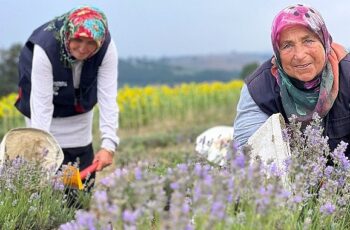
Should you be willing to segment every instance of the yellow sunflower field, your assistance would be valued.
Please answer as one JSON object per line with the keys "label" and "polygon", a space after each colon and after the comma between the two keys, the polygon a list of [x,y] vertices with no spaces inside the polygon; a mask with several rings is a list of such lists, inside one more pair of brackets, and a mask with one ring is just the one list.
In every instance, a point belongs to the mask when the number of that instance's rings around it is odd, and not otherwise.
{"label": "yellow sunflower field", "polygon": [[[125,86],[119,89],[117,100],[119,107],[119,124],[120,128],[135,128],[143,126],[162,119],[181,119],[185,116],[191,115],[195,116],[199,115],[203,112],[212,109],[225,107],[234,108],[237,99],[243,82],[239,80],[235,80],[227,83],[218,82],[206,83],[185,83],[173,86],[161,85],[153,85],[142,87],[133,87]],[[17,96],[16,92],[1,98],[0,99],[0,123],[2,128],[1,132],[4,133],[14,127],[24,125],[22,115],[18,112],[14,106]]]}

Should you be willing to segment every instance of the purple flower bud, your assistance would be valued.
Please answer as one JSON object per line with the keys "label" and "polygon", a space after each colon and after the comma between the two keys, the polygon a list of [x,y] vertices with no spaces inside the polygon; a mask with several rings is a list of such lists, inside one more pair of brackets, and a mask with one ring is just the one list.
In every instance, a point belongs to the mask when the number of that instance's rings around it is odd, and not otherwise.
{"label": "purple flower bud", "polygon": [[173,182],[170,184],[170,188],[174,190],[180,189],[178,188],[180,187],[179,184],[177,182]]}
{"label": "purple flower bud", "polygon": [[135,175],[135,179],[137,180],[141,180],[142,178],[142,172],[140,168],[138,167],[136,167],[134,171]]}
{"label": "purple flower bud", "polygon": [[330,176],[334,170],[335,169],[331,166],[327,166],[324,173],[327,178],[330,178]]}
{"label": "purple flower bud", "polygon": [[293,198],[293,202],[296,203],[301,203],[302,201],[302,197],[298,195],[297,195]]}
{"label": "purple flower bud", "polygon": [[240,168],[244,168],[245,166],[245,162],[246,160],[244,154],[240,153],[242,154],[238,154],[234,160],[234,164]]}
{"label": "purple flower bud", "polygon": [[134,224],[136,222],[138,215],[137,216],[137,211],[131,212],[133,211],[125,210],[122,215],[123,221],[127,222],[131,224]]}
{"label": "purple flower bud", "polygon": [[108,201],[107,192],[105,191],[97,191],[99,190],[95,191],[94,196],[95,201],[98,203],[106,203]]}
{"label": "purple flower bud", "polygon": [[181,172],[186,172],[188,170],[188,166],[185,164],[178,164],[177,167]]}
{"label": "purple flower bud", "polygon": [[76,222],[78,225],[79,226],[84,227],[88,229],[95,230],[96,228],[95,226],[96,218],[94,214],[89,212],[78,210],[76,213]]}
{"label": "purple flower bud", "polygon": [[197,176],[200,176],[201,175],[202,167],[201,165],[197,163],[196,165],[195,163],[194,171]]}
{"label": "purple flower bud", "polygon": [[100,182],[102,185],[109,187],[111,187],[115,185],[115,180],[111,175],[106,177],[101,179]]}
{"label": "purple flower bud", "polygon": [[332,204],[333,203],[328,202],[327,203],[321,206],[320,208],[320,212],[324,214],[325,215],[330,215],[335,212],[336,207]]}
{"label": "purple flower bud", "polygon": [[182,207],[182,211],[184,214],[188,214],[190,210],[190,207],[188,203],[186,202],[184,203],[183,203]]}
{"label": "purple flower bud", "polygon": [[211,209],[211,214],[215,216],[220,219],[223,219],[225,215],[225,205],[221,202],[217,201],[213,203]]}
{"label": "purple flower bud", "polygon": [[204,179],[204,183],[207,185],[212,185],[213,181],[213,179],[211,175],[206,175]]}

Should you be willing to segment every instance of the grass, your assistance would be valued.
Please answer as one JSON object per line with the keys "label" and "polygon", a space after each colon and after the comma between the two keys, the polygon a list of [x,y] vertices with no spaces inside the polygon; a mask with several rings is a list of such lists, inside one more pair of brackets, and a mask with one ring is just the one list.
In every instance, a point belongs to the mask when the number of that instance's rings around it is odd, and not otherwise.
{"label": "grass", "polygon": [[[205,130],[214,126],[221,125],[231,126],[233,123],[234,111],[228,108],[207,110],[200,114],[194,114],[190,112],[181,121],[172,119],[168,119],[154,122],[147,126],[131,129],[118,129],[118,135],[121,140],[120,145],[117,150],[114,164],[98,174],[97,178],[107,174],[116,167],[123,166],[135,162],[146,160],[155,164],[159,171],[176,165],[176,164],[193,160],[198,160],[199,156],[195,151],[195,145],[196,137]],[[95,150],[98,146],[99,140],[95,139],[94,142]]]}

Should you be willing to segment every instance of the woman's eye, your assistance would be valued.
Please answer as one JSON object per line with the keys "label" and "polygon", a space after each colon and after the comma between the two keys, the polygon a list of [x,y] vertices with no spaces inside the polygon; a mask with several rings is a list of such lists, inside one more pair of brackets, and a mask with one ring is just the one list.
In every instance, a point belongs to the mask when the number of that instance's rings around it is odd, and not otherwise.
{"label": "woman's eye", "polygon": [[73,38],[72,41],[79,43],[83,42],[82,41],[82,39],[78,38]]}
{"label": "woman's eye", "polygon": [[305,40],[306,45],[307,44],[309,44],[313,43],[313,40],[312,39],[309,39]]}
{"label": "woman's eye", "polygon": [[88,44],[90,46],[95,46],[96,44],[96,42],[94,41],[89,41]]}
{"label": "woman's eye", "polygon": [[290,44],[286,43],[287,44],[282,44],[280,48],[282,50],[290,48],[292,46]]}

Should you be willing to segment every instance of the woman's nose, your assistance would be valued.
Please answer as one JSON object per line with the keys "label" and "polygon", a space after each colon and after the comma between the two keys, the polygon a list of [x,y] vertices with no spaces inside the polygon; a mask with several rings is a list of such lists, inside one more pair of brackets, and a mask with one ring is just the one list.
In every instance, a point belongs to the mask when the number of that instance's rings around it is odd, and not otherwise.
{"label": "woman's nose", "polygon": [[303,59],[305,56],[306,52],[306,48],[301,45],[296,45],[294,48],[294,54],[293,58],[297,60]]}
{"label": "woman's nose", "polygon": [[83,43],[81,43],[79,49],[79,51],[83,53],[87,51],[87,45]]}

